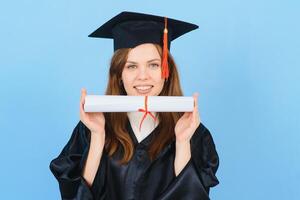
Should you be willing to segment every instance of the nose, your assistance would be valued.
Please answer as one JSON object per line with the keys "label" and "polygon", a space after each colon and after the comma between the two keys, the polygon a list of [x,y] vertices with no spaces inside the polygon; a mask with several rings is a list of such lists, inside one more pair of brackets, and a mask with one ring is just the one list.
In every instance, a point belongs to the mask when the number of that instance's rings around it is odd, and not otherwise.
{"label": "nose", "polygon": [[141,66],[143,67],[140,67],[138,73],[138,77],[137,78],[141,80],[148,79],[149,78],[149,74],[147,68],[145,66]]}

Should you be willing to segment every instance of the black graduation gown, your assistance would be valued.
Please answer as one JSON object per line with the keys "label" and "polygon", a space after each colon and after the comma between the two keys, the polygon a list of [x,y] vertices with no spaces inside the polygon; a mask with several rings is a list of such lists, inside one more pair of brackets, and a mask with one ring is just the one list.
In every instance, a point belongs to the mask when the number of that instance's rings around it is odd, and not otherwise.
{"label": "black graduation gown", "polygon": [[219,184],[218,180],[215,175],[219,164],[219,160],[212,137],[208,129],[201,123],[194,134],[191,140],[191,159],[176,178],[174,167],[175,151],[175,141],[166,146],[151,163],[146,150],[152,139],[158,132],[157,127],[142,141],[139,144],[128,121],[127,129],[135,145],[135,150],[132,159],[125,165],[120,165],[116,162],[121,154],[117,153],[111,157],[104,151],[92,186],[88,187],[86,182],[81,175],[88,154],[90,137],[90,130],[80,121],[74,129],[70,139],[58,157],[51,161],[50,168],[52,172],[58,181],[62,199],[67,200],[83,200],[126,200],[132,199],[139,200],[141,199],[146,200],[209,200],[209,188]]}

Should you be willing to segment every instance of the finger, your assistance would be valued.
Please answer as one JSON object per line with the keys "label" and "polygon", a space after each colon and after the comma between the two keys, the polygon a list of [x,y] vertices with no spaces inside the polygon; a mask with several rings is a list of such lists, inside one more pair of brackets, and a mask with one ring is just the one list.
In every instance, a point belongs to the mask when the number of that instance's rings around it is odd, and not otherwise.
{"label": "finger", "polygon": [[199,94],[198,93],[194,93],[193,95],[194,103],[193,116],[195,113],[196,111],[197,113],[198,107],[198,96]]}
{"label": "finger", "polygon": [[87,93],[85,88],[82,88],[81,91],[81,101],[84,105],[85,102],[85,98],[86,94]]}
{"label": "finger", "polygon": [[199,94],[200,93],[196,92],[193,94],[194,100],[194,106],[193,117],[193,121],[198,124],[200,121],[200,117],[198,107],[198,98]]}
{"label": "finger", "polygon": [[196,112],[194,116],[194,120],[197,122],[200,121],[200,117],[199,112]]}
{"label": "finger", "polygon": [[183,116],[187,116],[190,112],[185,112]]}
{"label": "finger", "polygon": [[82,107],[82,104],[80,104],[80,113],[79,111],[81,121],[83,121],[84,122],[86,117],[85,114],[85,113]]}
{"label": "finger", "polygon": [[86,90],[83,88],[81,91],[80,107],[80,116],[81,118],[85,118],[84,104],[85,102]]}
{"label": "finger", "polygon": [[198,106],[196,106],[194,107],[193,116],[195,117],[199,117],[200,116]]}
{"label": "finger", "polygon": [[185,118],[189,118],[192,113],[193,112],[185,112],[183,116],[181,117]]}
{"label": "finger", "polygon": [[194,102],[194,107],[198,107],[198,98],[199,94],[200,93],[196,92],[193,94]]}
{"label": "finger", "polygon": [[196,92],[193,94],[194,100],[194,110],[198,111],[198,102],[199,94],[200,93]]}

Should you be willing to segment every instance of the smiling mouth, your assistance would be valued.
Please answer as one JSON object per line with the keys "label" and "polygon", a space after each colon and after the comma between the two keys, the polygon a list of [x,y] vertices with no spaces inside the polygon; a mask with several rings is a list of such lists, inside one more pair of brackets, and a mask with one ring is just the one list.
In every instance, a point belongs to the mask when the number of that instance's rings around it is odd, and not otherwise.
{"label": "smiling mouth", "polygon": [[137,91],[139,93],[146,94],[144,93],[149,93],[153,87],[153,85],[149,85],[145,86],[134,86],[134,87]]}

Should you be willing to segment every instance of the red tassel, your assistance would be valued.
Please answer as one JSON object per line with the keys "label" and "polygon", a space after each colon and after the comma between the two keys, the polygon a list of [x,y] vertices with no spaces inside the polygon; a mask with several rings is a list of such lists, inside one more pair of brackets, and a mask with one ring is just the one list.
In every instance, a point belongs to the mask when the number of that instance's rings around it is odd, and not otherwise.
{"label": "red tassel", "polygon": [[165,25],[163,39],[163,51],[162,68],[162,78],[168,79],[169,75],[168,60],[168,34],[167,23],[167,19],[165,16]]}
{"label": "red tassel", "polygon": [[141,131],[142,124],[148,113],[151,117],[152,117],[154,121],[156,121],[156,117],[150,112],[148,110],[148,96],[145,96],[144,102],[145,106],[145,109],[138,109],[139,112],[145,112],[145,113],[142,118],[141,123],[140,121],[139,131]]}

